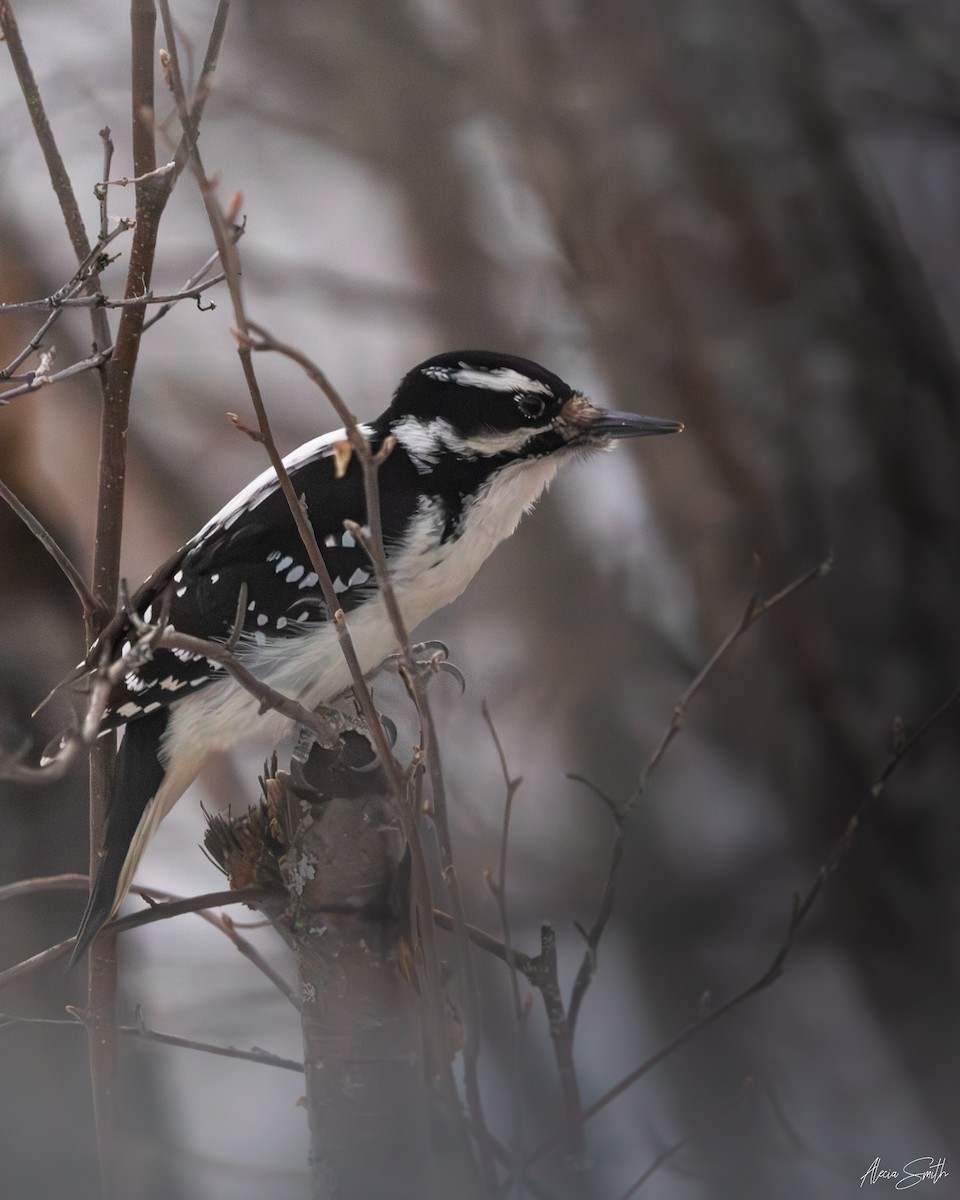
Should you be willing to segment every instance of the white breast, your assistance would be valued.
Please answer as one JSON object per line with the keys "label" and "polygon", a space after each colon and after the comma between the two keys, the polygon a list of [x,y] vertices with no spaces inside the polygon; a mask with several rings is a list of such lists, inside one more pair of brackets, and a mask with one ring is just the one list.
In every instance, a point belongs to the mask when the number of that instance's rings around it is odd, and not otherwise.
{"label": "white breast", "polygon": [[[514,531],[523,513],[532,506],[556,473],[557,461],[546,459],[513,463],[495,476],[465,511],[461,535],[454,541],[440,544],[444,517],[435,503],[425,499],[401,551],[391,554],[392,580],[408,632],[432,614],[458,597],[496,546]],[[276,739],[284,734],[288,721],[274,712],[260,714],[258,702],[231,679],[224,679],[175,704],[164,748],[168,759],[203,757],[210,748],[224,749],[254,732]],[[326,625],[297,637],[272,640],[264,646],[249,645],[242,650],[245,664],[271,687],[310,706],[328,702],[349,687],[350,676],[333,628]],[[375,595],[346,619],[363,672],[368,673],[398,647],[383,602]]]}

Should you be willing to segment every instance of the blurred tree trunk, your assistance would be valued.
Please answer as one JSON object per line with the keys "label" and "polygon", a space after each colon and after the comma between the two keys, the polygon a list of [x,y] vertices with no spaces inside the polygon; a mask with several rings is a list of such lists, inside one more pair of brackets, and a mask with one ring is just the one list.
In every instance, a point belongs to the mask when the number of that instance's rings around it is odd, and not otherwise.
{"label": "blurred tree trunk", "polygon": [[387,780],[380,770],[357,772],[346,768],[336,754],[314,745],[307,759],[266,778],[262,803],[239,816],[211,817],[204,843],[235,887],[258,886],[271,893],[259,906],[269,916],[293,953],[299,980],[312,1187],[314,1200],[362,1200],[387,1195],[398,1200],[472,1194],[478,1185],[473,1160],[456,1131],[458,1115],[444,1110],[434,1090],[439,1067],[432,1056],[459,1043],[452,1029],[430,1030],[424,989],[440,985],[419,970],[419,937],[410,924],[416,911],[411,893],[410,851],[404,840]]}
{"label": "blurred tree trunk", "polygon": [[[837,834],[885,753],[882,736],[894,713],[919,721],[955,687],[958,664],[960,453],[957,438],[960,380],[951,346],[910,247],[829,97],[818,38],[793,3],[738,0],[720,10],[706,0],[639,5],[609,0],[571,31],[553,34],[532,8],[500,5],[490,17],[483,79],[516,147],[515,163],[552,215],[557,241],[568,254],[599,362],[621,406],[654,408],[688,420],[684,466],[673,456],[644,460],[654,498],[697,589],[704,646],[714,645],[733,622],[751,583],[750,555],[758,551],[771,586],[834,551],[837,569],[823,587],[774,620],[741,649],[747,690],[725,679],[712,690],[712,729],[728,755],[760,765],[816,857]],[[843,880],[829,894],[847,946],[908,1073],[919,1080],[942,1137],[958,1127],[958,1096],[953,1080],[960,1034],[950,1016],[960,1005],[960,977],[950,931],[936,916],[950,906],[952,854],[936,847],[958,844],[960,815],[944,801],[960,764],[960,747],[948,735],[927,799],[912,813],[891,801],[875,813]],[[626,904],[648,939],[671,890],[649,841],[642,854],[642,901]],[[675,956],[664,975],[661,945],[647,979],[660,980],[666,1013],[699,989],[701,970],[686,975]],[[698,508],[707,493],[723,516],[711,522]],[[628,761],[632,739],[624,729],[621,755]],[[931,1019],[916,1021],[920,995]]]}

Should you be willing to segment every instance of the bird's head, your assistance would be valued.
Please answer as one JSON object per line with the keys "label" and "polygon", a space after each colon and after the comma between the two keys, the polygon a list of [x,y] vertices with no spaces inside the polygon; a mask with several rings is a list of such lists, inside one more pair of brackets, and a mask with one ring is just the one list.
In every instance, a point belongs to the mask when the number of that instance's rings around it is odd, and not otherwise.
{"label": "bird's head", "polygon": [[377,424],[400,440],[418,469],[426,474],[451,455],[461,460],[496,460],[500,464],[521,460],[534,460],[605,448],[617,440],[681,431],[682,425],[675,421],[601,409],[550,371],[527,359],[485,351],[463,351],[441,354],[416,366],[403,378],[386,413]]}

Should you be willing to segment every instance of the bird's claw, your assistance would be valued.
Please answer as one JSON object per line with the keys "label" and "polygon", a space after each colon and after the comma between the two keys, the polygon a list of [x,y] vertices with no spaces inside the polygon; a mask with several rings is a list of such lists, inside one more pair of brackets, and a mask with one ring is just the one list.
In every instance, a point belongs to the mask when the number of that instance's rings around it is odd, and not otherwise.
{"label": "bird's claw", "polygon": [[449,674],[459,683],[461,691],[461,696],[465,695],[467,684],[465,675],[461,669],[455,664],[446,660],[442,660],[435,663],[433,669],[438,673],[443,672]]}
{"label": "bird's claw", "polygon": [[439,654],[443,660],[449,659],[449,649],[446,643],[438,639],[433,639],[412,644],[411,651],[415,658],[420,655],[426,655],[432,657]]}
{"label": "bird's claw", "polygon": [[[460,685],[462,696],[466,692],[466,678],[462,670],[449,660],[449,648],[444,642],[434,639],[410,645],[410,652],[414,665],[419,673],[426,675],[445,673],[451,675]],[[408,657],[403,653],[396,653],[387,657],[381,665],[381,669],[390,670],[402,675],[408,672]]]}

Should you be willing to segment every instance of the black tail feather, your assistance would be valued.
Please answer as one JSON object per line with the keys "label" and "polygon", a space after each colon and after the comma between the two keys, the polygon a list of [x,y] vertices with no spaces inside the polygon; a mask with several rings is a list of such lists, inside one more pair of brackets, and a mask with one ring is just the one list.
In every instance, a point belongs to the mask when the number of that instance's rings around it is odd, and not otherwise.
{"label": "black tail feather", "polygon": [[114,785],[109,807],[102,855],[70,960],[71,967],[82,957],[89,944],[110,915],[114,905],[117,887],[127,854],[144,811],[161,786],[165,773],[159,754],[161,739],[167,727],[168,710],[164,708],[127,725],[118,755]]}

